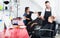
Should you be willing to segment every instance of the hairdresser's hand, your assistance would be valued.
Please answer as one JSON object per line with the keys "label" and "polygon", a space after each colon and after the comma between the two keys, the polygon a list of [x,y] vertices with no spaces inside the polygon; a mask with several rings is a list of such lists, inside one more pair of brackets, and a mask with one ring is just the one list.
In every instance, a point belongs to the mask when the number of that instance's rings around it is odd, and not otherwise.
{"label": "hairdresser's hand", "polygon": [[43,16],[40,16],[42,20],[45,20]]}
{"label": "hairdresser's hand", "polygon": [[56,16],[53,16],[53,21],[55,21],[56,20]]}
{"label": "hairdresser's hand", "polygon": [[34,14],[37,14],[39,12],[34,12]]}
{"label": "hairdresser's hand", "polygon": [[27,18],[25,19],[29,20],[31,19]]}

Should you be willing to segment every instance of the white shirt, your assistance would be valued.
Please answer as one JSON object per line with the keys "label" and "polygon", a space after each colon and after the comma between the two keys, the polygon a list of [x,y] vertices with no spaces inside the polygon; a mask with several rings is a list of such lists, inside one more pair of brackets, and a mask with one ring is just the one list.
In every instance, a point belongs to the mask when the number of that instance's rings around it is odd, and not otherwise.
{"label": "white shirt", "polygon": [[[56,16],[56,14],[55,10],[51,8],[51,10],[52,16]],[[45,12],[45,10],[44,8],[41,15],[44,16]],[[48,11],[51,11],[47,9],[45,9]]]}
{"label": "white shirt", "polygon": [[[53,16],[56,18],[56,11],[55,10],[51,8],[52,17]],[[45,12],[45,10],[44,8],[41,15],[42,16],[44,16]],[[51,11],[50,10],[46,9],[47,11]],[[55,20],[56,20],[56,19],[55,19]]]}

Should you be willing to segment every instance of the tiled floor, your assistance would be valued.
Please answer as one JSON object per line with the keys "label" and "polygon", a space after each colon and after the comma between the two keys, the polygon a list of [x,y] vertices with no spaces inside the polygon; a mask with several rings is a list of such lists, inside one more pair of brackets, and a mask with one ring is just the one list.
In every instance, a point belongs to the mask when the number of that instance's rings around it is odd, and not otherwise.
{"label": "tiled floor", "polygon": [[57,37],[55,38],[60,38],[60,34],[55,36]]}

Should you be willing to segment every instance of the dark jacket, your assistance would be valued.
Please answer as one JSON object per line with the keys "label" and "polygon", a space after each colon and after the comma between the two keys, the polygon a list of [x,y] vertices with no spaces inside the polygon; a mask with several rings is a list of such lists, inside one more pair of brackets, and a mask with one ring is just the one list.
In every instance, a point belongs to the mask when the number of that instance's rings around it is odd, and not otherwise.
{"label": "dark jacket", "polygon": [[41,31],[41,35],[44,36],[46,36],[51,37],[56,35],[56,30],[55,26],[56,28],[56,23],[55,22],[51,23],[48,22],[45,26],[41,27],[41,29],[49,29],[54,31]]}

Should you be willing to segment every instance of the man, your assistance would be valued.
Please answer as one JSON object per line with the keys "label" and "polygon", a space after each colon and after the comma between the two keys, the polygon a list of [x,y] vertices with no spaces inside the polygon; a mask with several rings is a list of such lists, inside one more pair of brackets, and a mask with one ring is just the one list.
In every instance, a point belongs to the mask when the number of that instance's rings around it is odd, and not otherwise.
{"label": "man", "polygon": [[56,19],[56,15],[54,10],[51,6],[49,1],[45,1],[45,9],[42,14],[42,16],[43,16],[45,21],[44,21],[43,25],[45,25],[48,21],[49,16],[54,16]]}

